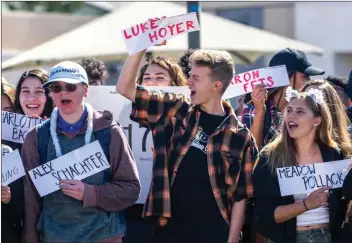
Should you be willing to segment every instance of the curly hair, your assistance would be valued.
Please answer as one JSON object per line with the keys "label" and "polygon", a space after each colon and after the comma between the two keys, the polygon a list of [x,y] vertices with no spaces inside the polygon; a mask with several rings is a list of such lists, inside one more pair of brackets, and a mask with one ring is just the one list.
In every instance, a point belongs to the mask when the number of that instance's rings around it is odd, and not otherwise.
{"label": "curly hair", "polygon": [[172,82],[171,86],[185,86],[186,84],[186,79],[187,79],[180,66],[170,58],[161,56],[153,57],[152,53],[149,53],[146,57],[146,62],[142,67],[139,73],[139,77],[137,78],[137,82],[138,84],[142,84],[144,74],[147,69],[149,65],[155,64],[169,72]]}
{"label": "curly hair", "polygon": [[189,60],[191,55],[198,49],[194,49],[190,48],[192,49],[187,50],[180,58],[178,62],[179,65],[182,69],[185,75],[189,78],[190,75],[189,74],[191,70],[190,60]]}
{"label": "curly hair", "polygon": [[90,86],[91,85],[103,85],[105,80],[108,78],[108,72],[106,67],[103,62],[96,59],[92,57],[86,57],[82,58],[79,64],[86,70]]}

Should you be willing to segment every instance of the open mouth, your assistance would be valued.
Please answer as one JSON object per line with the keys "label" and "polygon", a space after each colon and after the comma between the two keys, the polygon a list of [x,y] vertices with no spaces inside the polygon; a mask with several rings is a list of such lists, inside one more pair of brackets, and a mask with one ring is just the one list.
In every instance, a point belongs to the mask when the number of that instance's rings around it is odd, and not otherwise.
{"label": "open mouth", "polygon": [[288,122],[288,128],[289,130],[293,130],[297,128],[298,128],[299,125],[293,122]]}
{"label": "open mouth", "polygon": [[41,106],[37,104],[36,105],[32,104],[28,104],[27,103],[26,108],[31,109],[37,109]]}
{"label": "open mouth", "polygon": [[62,102],[61,103],[64,105],[69,105],[72,101],[68,99],[64,99],[60,101]]}
{"label": "open mouth", "polygon": [[191,96],[195,95],[196,93],[196,91],[191,90]]}

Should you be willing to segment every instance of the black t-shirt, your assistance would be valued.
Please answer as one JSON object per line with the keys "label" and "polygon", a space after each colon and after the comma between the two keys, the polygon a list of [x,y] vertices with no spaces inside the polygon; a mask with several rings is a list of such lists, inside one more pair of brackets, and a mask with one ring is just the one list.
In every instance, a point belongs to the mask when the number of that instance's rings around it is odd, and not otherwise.
{"label": "black t-shirt", "polygon": [[225,222],[219,210],[213,194],[208,172],[207,155],[207,143],[209,137],[224,120],[225,116],[212,115],[202,111],[199,123],[199,127],[194,139],[189,149],[178,168],[174,184],[171,190],[171,200],[172,218],[183,218],[187,217],[187,221],[208,223]]}

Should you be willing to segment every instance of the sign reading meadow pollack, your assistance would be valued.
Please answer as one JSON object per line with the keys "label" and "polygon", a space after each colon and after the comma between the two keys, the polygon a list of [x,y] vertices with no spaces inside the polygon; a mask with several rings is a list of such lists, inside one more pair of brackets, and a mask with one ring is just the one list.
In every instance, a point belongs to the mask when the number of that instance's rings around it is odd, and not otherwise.
{"label": "sign reading meadow pollack", "polygon": [[320,188],[329,186],[333,188],[338,188],[342,187],[343,182],[346,175],[345,169],[348,167],[352,160],[340,160],[342,161],[337,161],[312,164],[281,168],[277,168],[277,174],[280,186],[281,196],[286,196],[296,194],[310,193]]}
{"label": "sign reading meadow pollack", "polygon": [[2,170],[1,181],[1,185],[6,186],[19,179],[24,176],[25,176],[26,173],[23,165],[21,157],[18,150],[9,153],[2,157]]}
{"label": "sign reading meadow pollack", "polygon": [[28,117],[24,115],[10,112],[2,111],[2,139],[8,141],[19,143],[23,143],[27,134],[27,133],[30,129],[43,122],[44,121],[43,119]]}
{"label": "sign reading meadow pollack", "polygon": [[37,190],[41,197],[45,196],[60,189],[59,186],[61,180],[81,180],[111,167],[100,145],[99,141],[95,141],[91,143],[64,155],[58,158],[48,162],[33,169],[28,172]]}

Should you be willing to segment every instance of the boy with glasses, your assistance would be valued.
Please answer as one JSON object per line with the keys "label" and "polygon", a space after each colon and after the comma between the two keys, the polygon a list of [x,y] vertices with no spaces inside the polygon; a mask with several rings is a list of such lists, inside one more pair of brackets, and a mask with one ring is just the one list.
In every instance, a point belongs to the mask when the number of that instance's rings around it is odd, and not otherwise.
{"label": "boy with glasses", "polygon": [[25,177],[24,187],[25,199],[25,209],[24,236],[26,242],[63,242],[67,243],[80,242],[121,242],[125,231],[125,225],[122,210],[135,203],[139,196],[140,190],[140,184],[135,161],[122,129],[113,119],[112,115],[109,111],[99,112],[94,110],[92,106],[84,102],[84,98],[88,95],[88,80],[87,75],[83,67],[76,63],[67,61],[58,64],[52,68],[48,82],[44,84],[44,88],[49,88],[51,96],[56,106],[50,119],[30,131],[27,136],[23,145],[22,156],[24,165],[27,171],[46,163],[96,140],[99,141],[111,168],[100,172],[80,181],[76,180],[60,180],[60,190],[40,198],[29,176]]}

